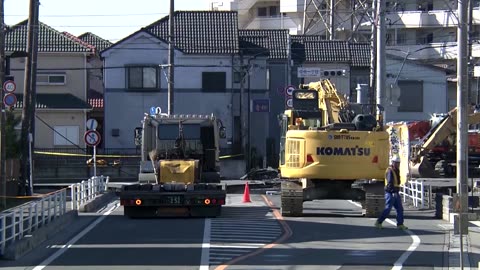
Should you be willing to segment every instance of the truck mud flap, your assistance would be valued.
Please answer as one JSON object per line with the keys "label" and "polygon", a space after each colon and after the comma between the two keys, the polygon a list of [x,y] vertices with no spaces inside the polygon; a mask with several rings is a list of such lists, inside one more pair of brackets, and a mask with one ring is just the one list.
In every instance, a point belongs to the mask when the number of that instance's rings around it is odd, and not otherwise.
{"label": "truck mud flap", "polygon": [[302,183],[298,181],[283,181],[281,185],[281,212],[282,216],[303,216],[303,192]]}

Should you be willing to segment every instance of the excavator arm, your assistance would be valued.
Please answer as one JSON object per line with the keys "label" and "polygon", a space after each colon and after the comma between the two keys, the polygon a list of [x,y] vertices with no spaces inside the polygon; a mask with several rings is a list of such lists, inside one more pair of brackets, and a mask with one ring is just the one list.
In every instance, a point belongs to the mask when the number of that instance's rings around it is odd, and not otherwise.
{"label": "excavator arm", "polygon": [[[457,107],[448,113],[447,116],[428,132],[424,137],[421,143],[413,147],[413,153],[411,161],[411,174],[415,177],[435,177],[437,176],[434,169],[428,161],[425,155],[432,149],[437,146],[450,136],[456,133],[457,117]],[[480,113],[473,112],[473,110],[469,113],[467,121],[469,125],[480,123]]]}
{"label": "excavator arm", "polygon": [[326,125],[334,123],[343,123],[349,120],[343,119],[342,114],[346,109],[348,105],[346,98],[339,94],[337,90],[330,80],[326,79],[317,82],[313,82],[306,84],[300,84],[300,89],[307,89],[314,90],[318,92],[319,103],[319,107],[324,113],[323,117],[324,121],[323,125]]}

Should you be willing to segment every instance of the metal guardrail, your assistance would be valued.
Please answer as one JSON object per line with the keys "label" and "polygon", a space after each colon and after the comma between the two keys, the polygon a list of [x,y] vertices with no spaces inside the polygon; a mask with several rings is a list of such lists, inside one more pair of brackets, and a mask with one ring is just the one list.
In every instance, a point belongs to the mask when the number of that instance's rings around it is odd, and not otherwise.
{"label": "metal guardrail", "polygon": [[109,181],[109,177],[101,176],[96,176],[98,177],[93,177],[86,181],[83,181],[79,183],[74,184],[70,186],[71,192],[71,205],[73,210],[79,210],[80,206],[94,199],[98,195],[106,191],[107,189],[107,182]]}
{"label": "metal guardrail", "polygon": [[[0,255],[3,255],[7,246],[21,239],[26,235],[29,235],[39,228],[49,223],[63,215],[67,212],[67,188],[66,188],[44,195],[41,199],[35,200],[13,208],[11,208],[0,213]],[[94,199],[98,195],[107,190],[107,182],[110,177],[101,176],[97,176],[70,186],[71,206],[71,210],[78,211],[80,206]]]}
{"label": "metal guardrail", "polygon": [[7,245],[21,239],[26,235],[30,234],[37,229],[47,224],[66,213],[66,205],[67,197],[66,188],[50,193],[50,194],[38,200],[34,201],[3,211],[0,215],[0,254],[4,254],[5,249]]}

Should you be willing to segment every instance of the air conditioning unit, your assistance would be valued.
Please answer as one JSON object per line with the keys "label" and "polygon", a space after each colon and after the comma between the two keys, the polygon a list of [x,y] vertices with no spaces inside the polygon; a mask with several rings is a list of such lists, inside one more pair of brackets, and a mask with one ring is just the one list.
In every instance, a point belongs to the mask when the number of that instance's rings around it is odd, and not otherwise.
{"label": "air conditioning unit", "polygon": [[322,73],[323,77],[336,77],[345,76],[346,74],[346,70],[342,69],[343,70],[324,70]]}

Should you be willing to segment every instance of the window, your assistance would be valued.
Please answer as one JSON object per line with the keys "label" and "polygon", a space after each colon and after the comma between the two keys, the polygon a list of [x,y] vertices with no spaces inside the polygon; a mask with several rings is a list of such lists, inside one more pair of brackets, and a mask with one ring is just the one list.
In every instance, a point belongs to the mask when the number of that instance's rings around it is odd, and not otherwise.
{"label": "window", "polygon": [[233,82],[236,83],[240,83],[242,79],[242,73],[240,72],[234,72],[233,75]]}
{"label": "window", "polygon": [[267,16],[267,8],[265,7],[262,7],[258,8],[257,12],[257,16],[262,17]]}
{"label": "window", "polygon": [[158,67],[152,66],[130,66],[126,68],[127,72],[127,76],[128,88],[135,89],[156,89],[160,88],[159,77],[160,72]]}
{"label": "window", "polygon": [[65,85],[66,83],[66,75],[64,74],[37,74],[37,85]]}
{"label": "window", "polygon": [[61,146],[78,145],[79,143],[79,126],[55,126],[54,129],[54,146]]}
{"label": "window", "polygon": [[269,16],[271,17],[275,17],[279,16],[279,8],[276,6],[270,6],[269,9]]}
{"label": "window", "polygon": [[226,72],[203,72],[202,75],[202,90],[208,92],[222,92],[226,91]]}
{"label": "window", "polygon": [[398,112],[423,112],[423,81],[403,80],[398,81],[398,85],[400,89],[400,105],[398,108]]}

